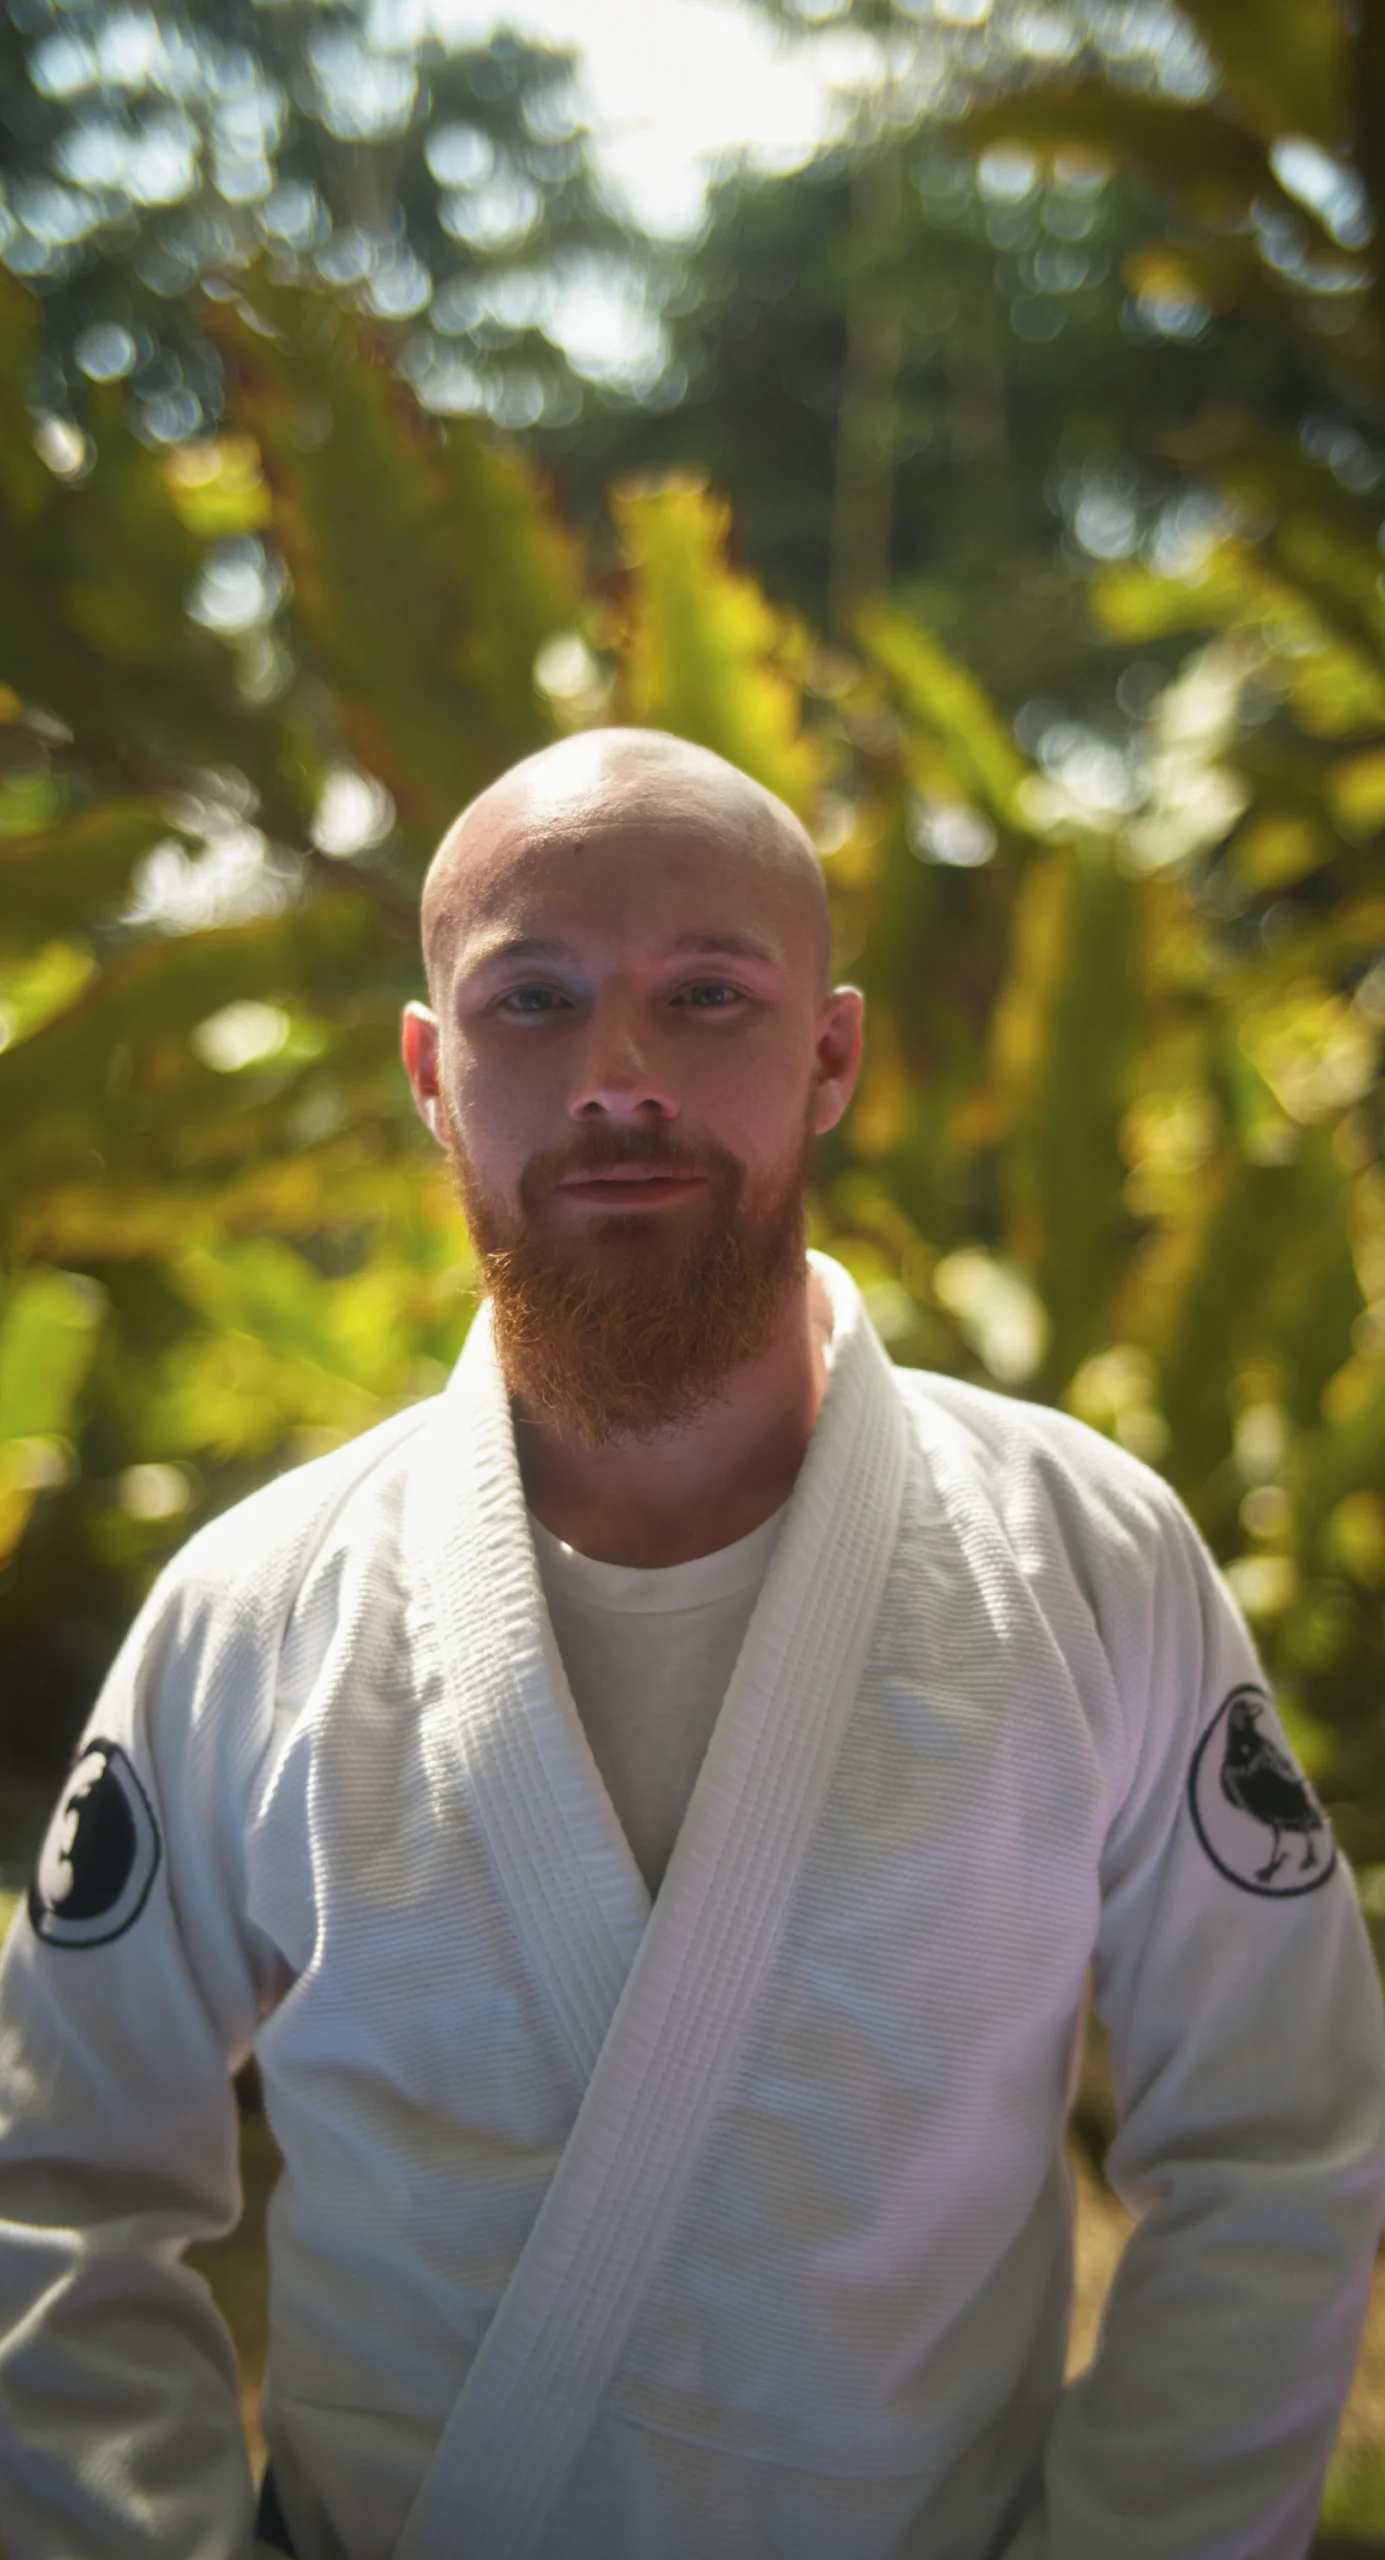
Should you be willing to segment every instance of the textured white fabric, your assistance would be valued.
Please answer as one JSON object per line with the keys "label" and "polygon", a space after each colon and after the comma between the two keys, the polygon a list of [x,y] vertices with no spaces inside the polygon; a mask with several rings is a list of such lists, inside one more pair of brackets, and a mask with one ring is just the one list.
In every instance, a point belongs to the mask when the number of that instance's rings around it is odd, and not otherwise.
{"label": "textured white fabric", "polygon": [[[1345,1869],[1290,1897],[1243,1887],[1206,1853],[1188,1778],[1230,1692],[1261,1677],[1246,1633],[1185,1516],[1159,1480],[1071,1420],[949,1381],[889,1370],[846,1275],[824,1264],[841,1344],[826,1402],[657,1903],[652,1906],[575,1712],[539,1586],[503,1392],[483,1323],[445,1396],[269,1488],[189,1543],[142,1612],[91,1722],[138,1774],[163,1842],[143,1909],[109,1943],[54,1945],[18,1918],[0,1964],[0,2531],[12,2560],[249,2560],[252,2504],[226,2334],[177,2249],[235,2216],[234,2121],[225,2071],[255,2045],[285,2169],[271,2210],[272,2344],[265,2427],[300,2560],[705,2560],[1301,2560],[1357,2342],[1385,2178],[1385,2047],[1376,1979]],[[1060,2129],[1087,1977],[1109,2031],[1121,2120],[1111,2171],[1139,2216],[1090,2374],[1062,2390],[1071,2229]]]}
{"label": "textured white fabric", "polygon": [[650,1893],[658,1891],[786,1515],[782,1509],[745,1537],[712,1553],[671,1567],[637,1569],[587,1557],[530,1519],[542,1590],[567,1680],[600,1775]]}
{"label": "textured white fabric", "polygon": [[[822,1813],[894,1557],[910,1448],[892,1374],[852,1289],[835,1290],[833,1370],[780,1540],[661,1891],[590,2057],[581,2105],[397,2547],[399,2560],[537,2551],[553,2513],[566,2536],[568,2495],[629,2342],[647,2275],[672,2244],[683,2202],[772,1974],[786,1917]],[[468,1771],[516,1926],[570,2017],[590,2019],[584,1954],[606,1949],[610,1918],[586,1897],[581,1863],[562,1857],[579,1836],[562,1815],[570,1796],[559,1727],[545,1714],[561,1681],[549,1638],[549,1681],[530,1690],[531,1713],[515,1717],[507,1681],[525,1682],[535,1634],[536,1578],[515,1512],[516,1475],[508,1410],[493,1370],[478,1371],[474,1400],[482,1457],[481,1502],[448,1529],[439,1503],[426,1514],[437,1540],[431,1569],[453,1677],[457,1711],[481,1742]],[[471,1619],[458,1613],[476,1521],[487,1513],[488,1555],[511,1559],[485,1705]],[[561,1917],[550,1895],[556,1860],[569,1895]]]}

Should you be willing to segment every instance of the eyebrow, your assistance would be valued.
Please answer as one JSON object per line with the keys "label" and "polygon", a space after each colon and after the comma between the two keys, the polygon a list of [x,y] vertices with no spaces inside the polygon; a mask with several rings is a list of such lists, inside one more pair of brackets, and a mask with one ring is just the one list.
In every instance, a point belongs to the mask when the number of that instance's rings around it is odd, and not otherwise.
{"label": "eyebrow", "polygon": [[468,970],[481,970],[511,960],[537,958],[573,958],[575,954],[571,946],[561,941],[536,937],[511,937],[505,936],[483,945],[473,956],[463,958]]}
{"label": "eyebrow", "polygon": [[[678,937],[670,947],[672,953],[747,959],[766,965],[778,965],[778,956],[769,943],[757,936],[735,932],[699,933],[690,931]],[[533,959],[573,959],[579,956],[574,946],[557,939],[527,936],[496,939],[463,963],[468,975],[508,963]]]}
{"label": "eyebrow", "polygon": [[710,934],[688,933],[679,937],[672,947],[675,952],[746,958],[774,965],[778,956],[769,943],[756,936],[737,933],[718,933]]}

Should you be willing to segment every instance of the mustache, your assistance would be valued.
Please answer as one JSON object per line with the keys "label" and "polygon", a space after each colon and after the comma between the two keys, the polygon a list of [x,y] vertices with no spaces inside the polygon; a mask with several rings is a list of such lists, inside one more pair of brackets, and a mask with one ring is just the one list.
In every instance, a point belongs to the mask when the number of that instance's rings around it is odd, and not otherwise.
{"label": "mustache", "polygon": [[520,1184],[521,1198],[529,1204],[563,1182],[602,1172],[615,1165],[638,1165],[681,1176],[704,1175],[724,1186],[739,1189],[744,1168],[730,1151],[713,1141],[692,1142],[660,1129],[627,1129],[605,1126],[589,1130],[574,1140],[540,1151],[526,1165]]}

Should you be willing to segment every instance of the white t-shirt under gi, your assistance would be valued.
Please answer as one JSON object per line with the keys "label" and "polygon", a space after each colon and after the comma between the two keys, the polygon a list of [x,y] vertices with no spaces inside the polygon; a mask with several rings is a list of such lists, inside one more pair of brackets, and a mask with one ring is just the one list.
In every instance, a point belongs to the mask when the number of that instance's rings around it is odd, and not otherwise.
{"label": "white t-shirt under gi", "polygon": [[712,1553],[668,1568],[636,1568],[590,1559],[530,1519],[543,1591],[567,1679],[597,1768],[651,1895],[658,1891],[787,1513],[787,1503],[747,1537]]}

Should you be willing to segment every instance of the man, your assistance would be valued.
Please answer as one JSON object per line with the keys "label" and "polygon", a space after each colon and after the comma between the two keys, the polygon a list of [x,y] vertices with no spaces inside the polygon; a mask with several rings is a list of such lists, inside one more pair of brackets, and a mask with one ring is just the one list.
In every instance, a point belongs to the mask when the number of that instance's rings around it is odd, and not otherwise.
{"label": "man", "polygon": [[[457,821],[430,873],[422,913],[432,1009],[409,1008],[404,1051],[418,1107],[455,1164],[488,1296],[447,1393],[269,1488],[195,1538],[155,1591],[98,1705],[7,1957],[0,2003],[0,2522],[13,2560],[242,2560],[255,2539],[228,2340],[178,2250],[236,2212],[231,2067],[254,2048],[284,2166],[271,2217],[271,2353],[259,2546],[318,2560],[1301,2560],[1355,2355],[1385,2175],[1385,2069],[1379,1996],[1349,1881],[1277,1724],[1250,1642],[1191,1525],[1160,1481],[1070,1419],[887,1363],[847,1274],[802,1246],[807,1145],[846,1109],[860,1056],[860,997],[829,985],[822,880],[790,814],[717,759],[660,737],[610,731],[568,742],[509,773]],[[1090,1981],[1109,2031],[1121,2120],[1110,2171],[1139,2217],[1089,2375],[1062,2389],[1072,2236],[1062,2130]]]}

